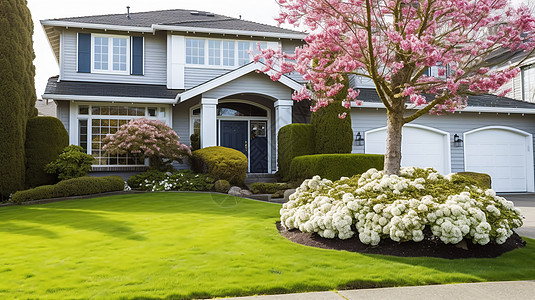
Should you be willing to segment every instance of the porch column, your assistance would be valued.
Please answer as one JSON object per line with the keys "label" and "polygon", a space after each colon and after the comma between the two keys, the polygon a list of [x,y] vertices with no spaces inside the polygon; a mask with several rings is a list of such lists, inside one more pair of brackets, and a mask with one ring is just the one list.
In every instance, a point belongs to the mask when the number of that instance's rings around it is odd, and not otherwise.
{"label": "porch column", "polygon": [[276,129],[275,141],[276,149],[275,147],[276,158],[278,162],[278,132],[282,127],[292,123],[292,112],[293,100],[279,100],[274,103],[275,113],[275,131]]}
{"label": "porch column", "polygon": [[217,123],[216,119],[217,115],[217,107],[218,99],[208,98],[202,98],[201,103],[201,148],[209,147],[217,145]]}

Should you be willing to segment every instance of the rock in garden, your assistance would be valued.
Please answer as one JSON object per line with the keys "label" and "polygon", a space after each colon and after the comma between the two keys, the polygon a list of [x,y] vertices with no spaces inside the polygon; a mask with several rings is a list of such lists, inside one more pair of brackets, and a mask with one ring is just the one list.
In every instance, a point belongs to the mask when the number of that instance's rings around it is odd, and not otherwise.
{"label": "rock in garden", "polygon": [[229,195],[236,196],[241,196],[241,188],[237,186],[233,186],[229,189],[228,193]]}
{"label": "rock in garden", "polygon": [[296,192],[296,189],[289,189],[285,191],[284,194],[284,198],[286,202],[290,200],[289,199],[290,195],[291,195]]}

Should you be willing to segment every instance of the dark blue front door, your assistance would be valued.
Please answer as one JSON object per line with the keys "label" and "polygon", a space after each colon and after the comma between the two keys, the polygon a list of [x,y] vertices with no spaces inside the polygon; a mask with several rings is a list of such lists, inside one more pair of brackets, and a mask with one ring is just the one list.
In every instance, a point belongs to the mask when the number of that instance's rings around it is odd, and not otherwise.
{"label": "dark blue front door", "polygon": [[248,156],[247,146],[248,138],[248,121],[220,121],[221,131],[220,130],[221,138],[221,146],[230,148],[235,149],[243,153]]}
{"label": "dark blue front door", "polygon": [[268,147],[267,136],[267,121],[250,121],[250,173],[267,173],[268,169],[267,151]]}

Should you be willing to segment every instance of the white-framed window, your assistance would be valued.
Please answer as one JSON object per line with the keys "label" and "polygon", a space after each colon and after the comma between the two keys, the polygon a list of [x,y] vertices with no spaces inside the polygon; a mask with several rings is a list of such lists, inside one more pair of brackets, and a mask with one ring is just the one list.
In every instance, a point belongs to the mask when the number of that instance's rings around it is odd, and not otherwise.
{"label": "white-framed window", "polygon": [[130,41],[129,37],[123,36],[93,34],[92,37],[93,41],[92,42],[93,47],[92,56],[92,72],[99,73],[99,72],[106,73],[125,74],[129,74],[129,59],[130,61],[129,46]]}
{"label": "white-framed window", "polygon": [[214,39],[208,39],[186,38],[186,64],[194,66],[221,67],[236,67],[244,65],[252,61],[255,55],[261,53],[258,49],[258,44],[263,49],[267,48],[267,42],[247,41],[222,40]]}
{"label": "white-framed window", "polygon": [[92,155],[95,159],[93,165],[102,166],[142,166],[146,163],[137,156],[127,155],[107,155],[102,149],[102,141],[106,135],[116,133],[122,125],[127,124],[130,120],[138,118],[157,119],[165,123],[167,122],[168,108],[163,106],[120,105],[102,104],[80,104],[77,109],[78,129],[78,143],[87,153]]}
{"label": "white-framed window", "polygon": [[207,41],[200,39],[186,39],[186,64],[204,65],[205,63],[205,42]]}

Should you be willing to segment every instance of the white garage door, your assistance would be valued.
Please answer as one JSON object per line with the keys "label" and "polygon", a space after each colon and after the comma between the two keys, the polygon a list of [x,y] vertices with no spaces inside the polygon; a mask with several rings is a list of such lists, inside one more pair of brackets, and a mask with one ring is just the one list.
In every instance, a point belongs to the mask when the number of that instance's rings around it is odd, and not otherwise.
{"label": "white garage door", "polygon": [[468,132],[464,134],[465,154],[465,170],[470,171],[486,173],[490,175],[492,180],[492,188],[498,192],[521,192],[532,191],[533,187],[533,156],[531,144],[533,139],[530,134],[512,128],[502,127],[485,127]]}
{"label": "white garage door", "polygon": [[[431,167],[443,174],[449,174],[451,169],[450,164],[450,156],[449,133],[421,125],[408,124],[403,127],[402,138],[402,166],[427,167]],[[386,147],[386,128],[380,128],[366,132],[365,141],[365,153],[374,154],[384,154]]]}

